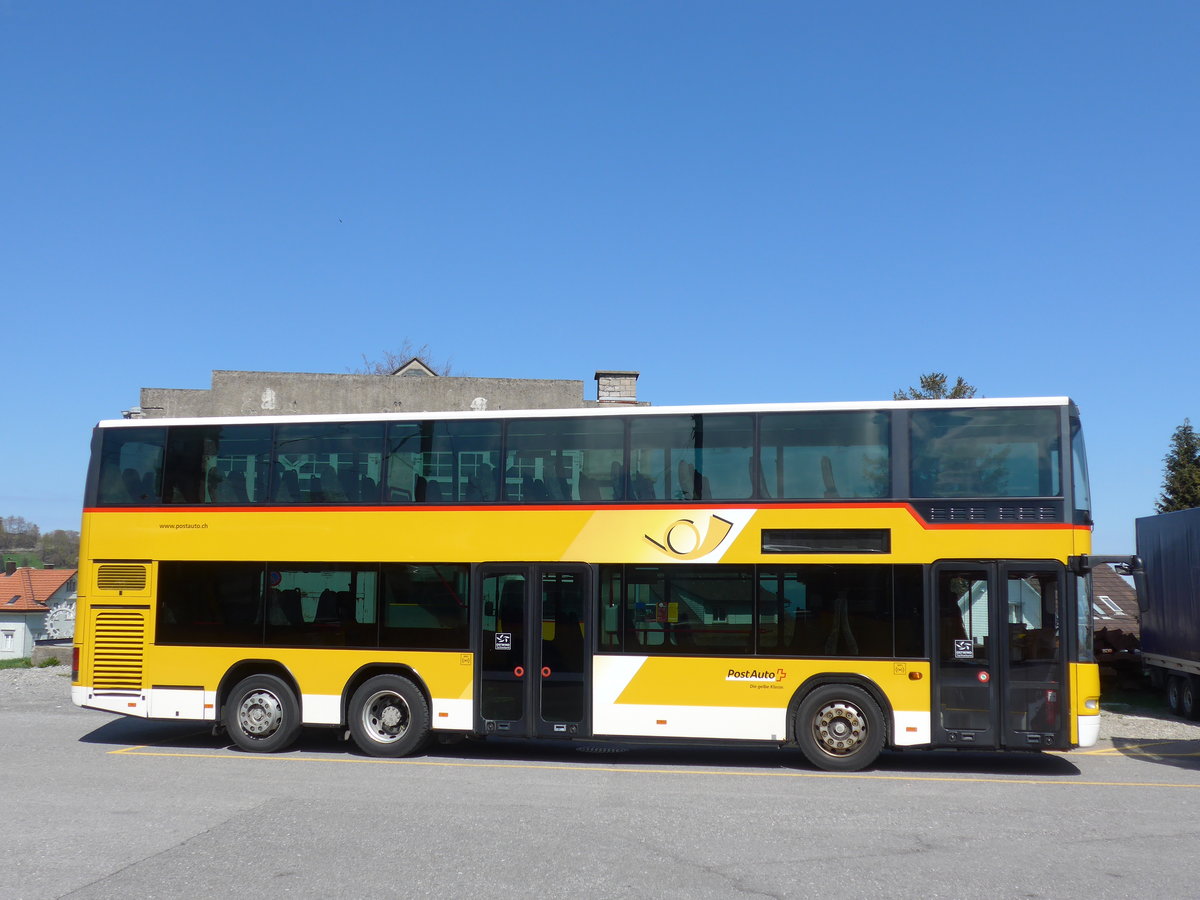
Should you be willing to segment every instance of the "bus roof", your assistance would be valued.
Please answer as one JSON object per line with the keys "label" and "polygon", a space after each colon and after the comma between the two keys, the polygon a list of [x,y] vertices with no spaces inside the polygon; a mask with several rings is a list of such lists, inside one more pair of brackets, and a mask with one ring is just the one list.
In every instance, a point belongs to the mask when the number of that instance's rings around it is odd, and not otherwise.
{"label": "bus roof", "polygon": [[431,410],[395,413],[223,416],[176,418],[138,418],[102,420],[96,424],[100,428],[177,426],[182,425],[286,424],[338,422],[391,422],[439,420],[504,419],[715,414],[720,413],[856,411],[919,409],[950,409],[1040,407],[1074,407],[1069,397],[1035,397],[1031,398],[979,398],[948,400],[913,400],[745,404],[662,406],[615,405],[611,406],[561,409],[504,409],[477,411],[447,411]]}

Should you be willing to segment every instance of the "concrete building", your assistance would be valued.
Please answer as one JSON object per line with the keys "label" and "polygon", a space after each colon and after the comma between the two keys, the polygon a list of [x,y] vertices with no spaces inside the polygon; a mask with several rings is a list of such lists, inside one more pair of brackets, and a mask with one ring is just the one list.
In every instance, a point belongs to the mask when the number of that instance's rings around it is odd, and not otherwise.
{"label": "concrete building", "polygon": [[213,370],[211,389],[141,388],[140,407],[125,412],[126,417],[164,418],[263,415],[330,414],[477,410],[593,408],[614,405],[650,405],[637,401],[637,371],[596,371],[597,399],[585,400],[583,380],[516,379],[437,375],[418,359],[413,359],[389,375],[264,372]]}

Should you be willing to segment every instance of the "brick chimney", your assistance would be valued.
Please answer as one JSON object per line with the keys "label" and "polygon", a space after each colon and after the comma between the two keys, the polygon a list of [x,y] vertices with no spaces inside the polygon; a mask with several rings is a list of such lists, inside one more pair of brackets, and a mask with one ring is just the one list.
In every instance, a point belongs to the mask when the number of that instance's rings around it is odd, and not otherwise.
{"label": "brick chimney", "polygon": [[597,401],[604,405],[637,405],[637,380],[640,374],[636,371],[618,371],[607,370],[595,372],[595,378],[597,385]]}

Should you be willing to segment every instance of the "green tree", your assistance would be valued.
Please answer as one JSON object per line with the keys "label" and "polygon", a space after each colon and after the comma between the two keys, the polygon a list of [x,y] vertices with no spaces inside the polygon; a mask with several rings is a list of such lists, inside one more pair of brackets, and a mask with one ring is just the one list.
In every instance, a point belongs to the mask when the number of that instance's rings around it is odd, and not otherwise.
{"label": "green tree", "polygon": [[1157,512],[1162,513],[1200,507],[1200,438],[1193,429],[1188,418],[1183,424],[1177,427],[1171,439],[1171,447],[1164,459],[1164,477],[1162,491],[1156,505]]}
{"label": "green tree", "polygon": [[41,547],[43,564],[51,564],[60,568],[78,566],[80,536],[79,532],[64,530],[55,530],[42,535]]}
{"label": "green tree", "polygon": [[18,516],[9,516],[2,519],[2,528],[0,528],[0,549],[9,550],[19,550],[32,549],[37,546],[40,535],[38,526]]}
{"label": "green tree", "polygon": [[952,387],[947,388],[947,376],[940,372],[931,372],[920,376],[920,387],[911,387],[895,392],[893,396],[895,400],[948,399],[966,399],[974,397],[977,391],[976,387],[968,383],[959,375]]}

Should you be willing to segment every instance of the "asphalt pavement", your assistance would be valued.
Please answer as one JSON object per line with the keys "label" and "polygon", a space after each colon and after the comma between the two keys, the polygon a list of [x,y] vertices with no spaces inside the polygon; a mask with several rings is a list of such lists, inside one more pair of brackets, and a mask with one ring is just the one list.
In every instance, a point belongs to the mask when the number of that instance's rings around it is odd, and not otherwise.
{"label": "asphalt pavement", "polygon": [[380,897],[467,896],[707,897],[1072,898],[1195,896],[1200,794],[1200,742],[1116,735],[1092,749],[1064,754],[886,753],[870,771],[840,776],[815,770],[795,751],[731,747],[617,748],[464,741],[409,760],[380,760],[361,756],[330,731],[308,731],[294,749],[278,755],[243,754],[199,724],[126,719],[71,706],[63,675],[41,675],[37,688],[0,678],[1,844],[6,850],[0,896],[15,898]]}

